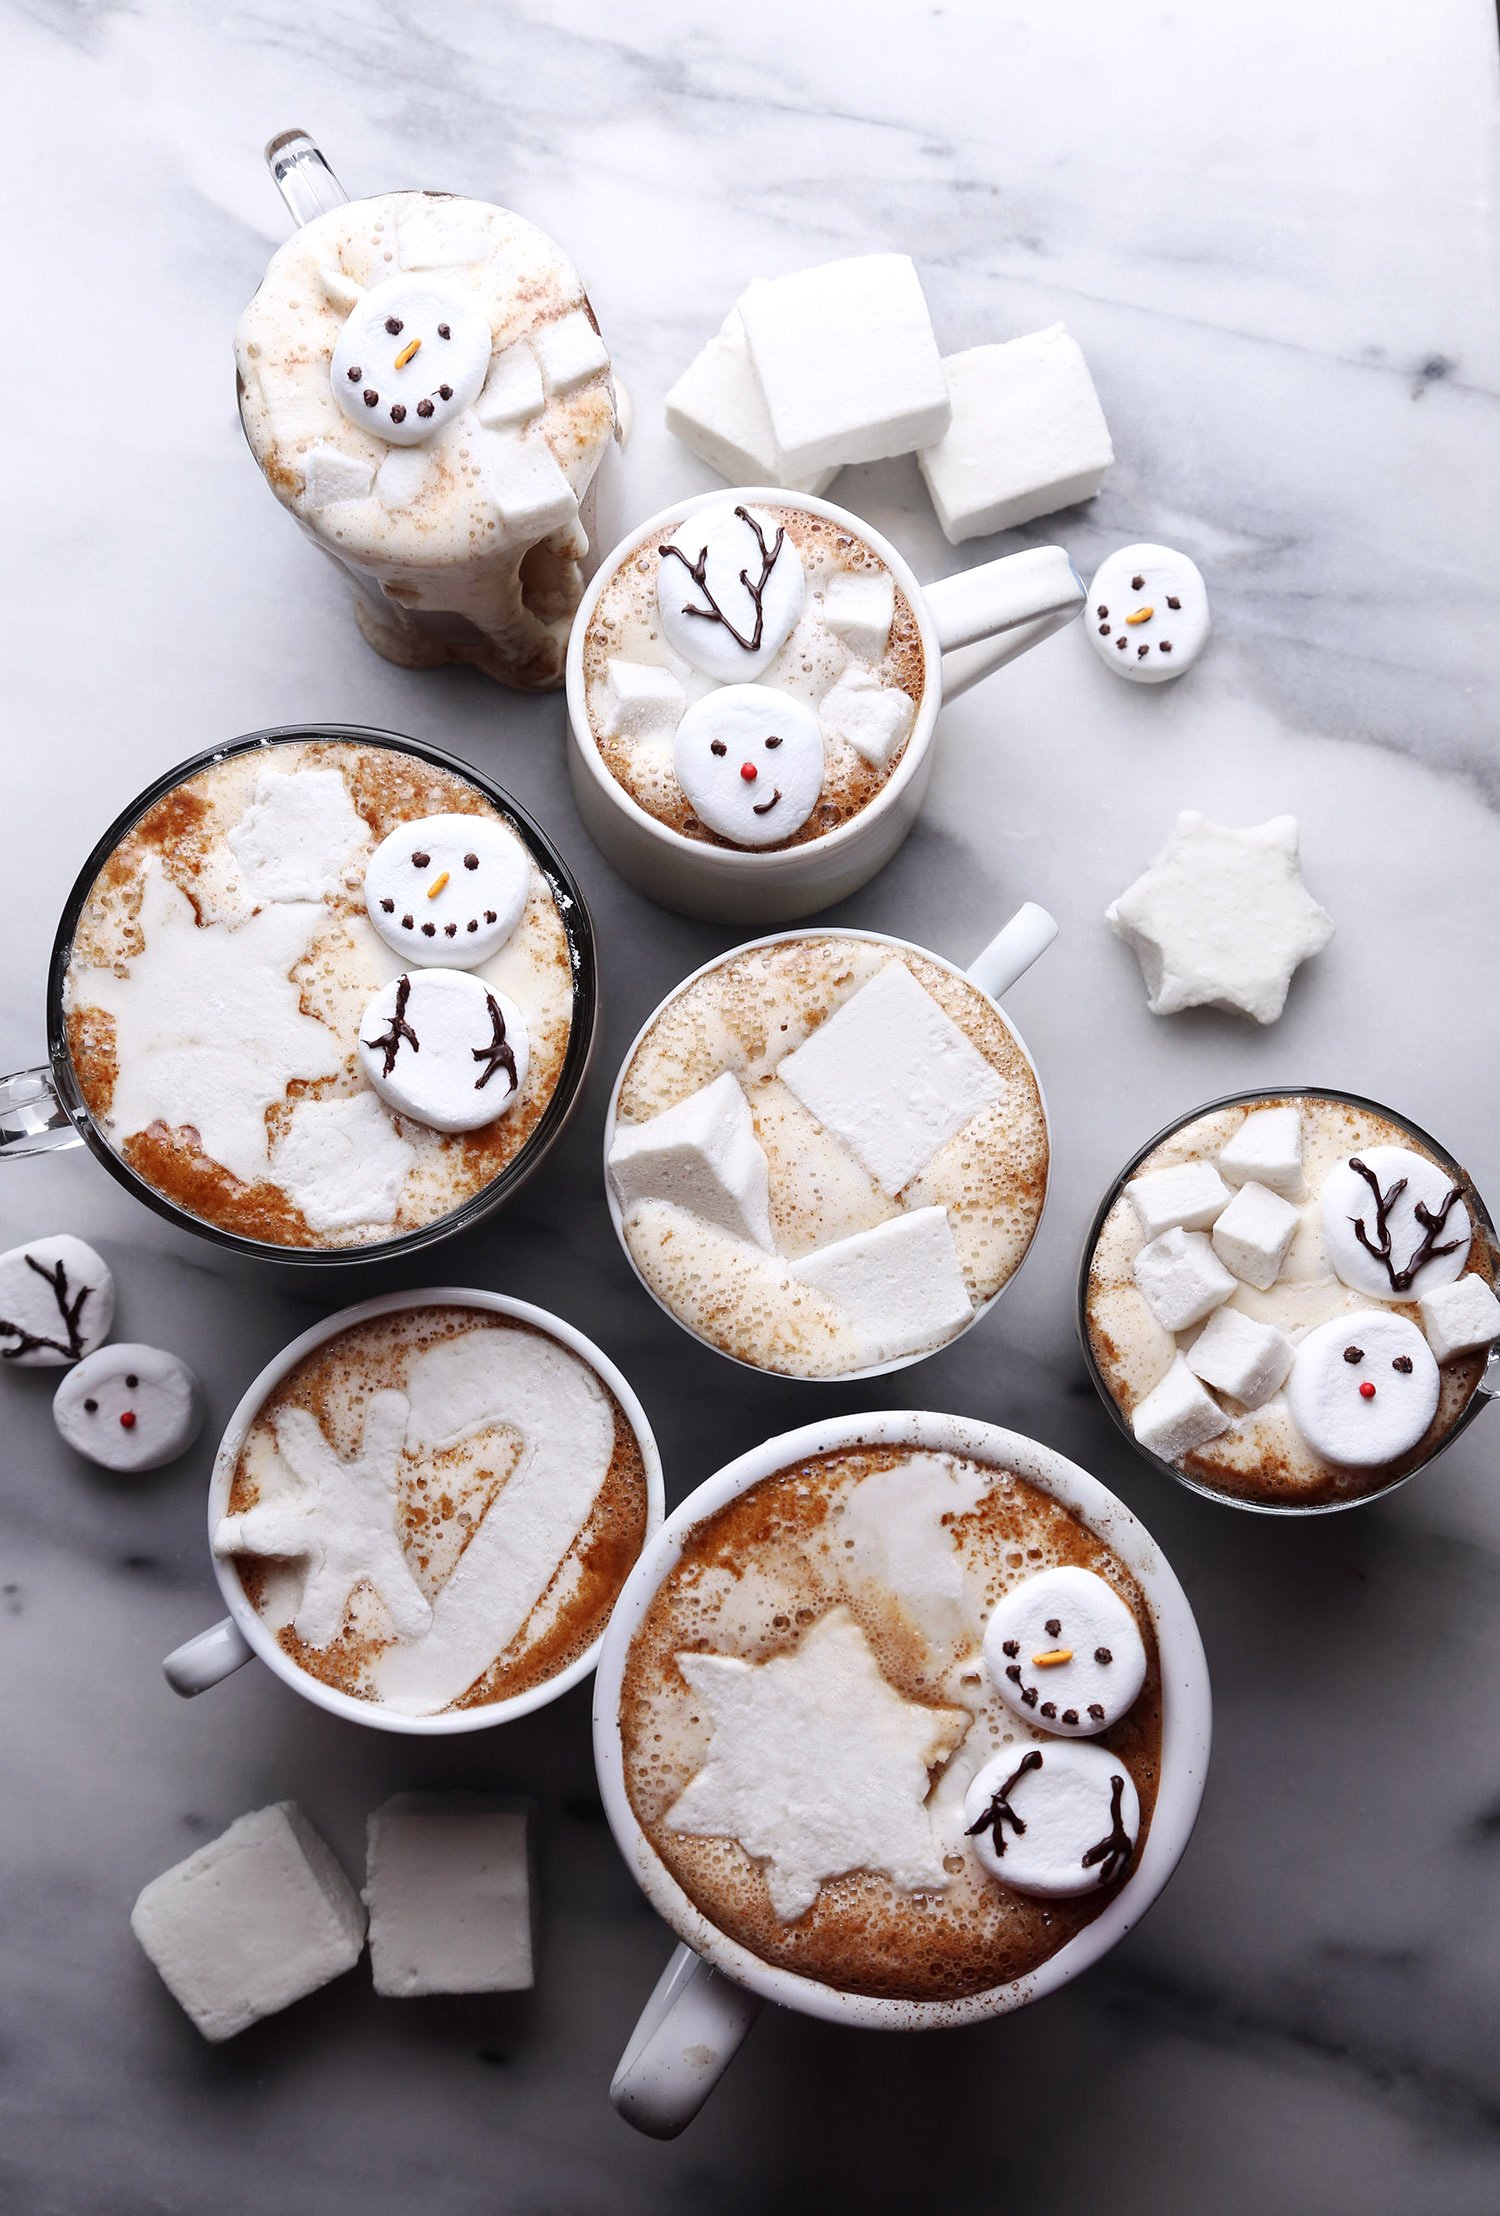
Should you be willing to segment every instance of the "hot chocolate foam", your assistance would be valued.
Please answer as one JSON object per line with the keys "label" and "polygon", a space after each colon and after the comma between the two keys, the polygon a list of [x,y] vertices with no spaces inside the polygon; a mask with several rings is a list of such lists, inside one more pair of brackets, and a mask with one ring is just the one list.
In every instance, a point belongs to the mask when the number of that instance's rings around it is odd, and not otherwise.
{"label": "hot chocolate foam", "polygon": [[[963,1802],[971,1781],[1000,1751],[1058,1743],[1006,1709],[982,1663],[984,1622],[1001,1597],[1039,1569],[1075,1565],[1102,1576],[1138,1621],[1148,1658],[1144,1689],[1127,1714],[1095,1740],[1126,1767],[1141,1799],[1143,1835],[1155,1802],[1161,1746],[1161,1693],[1153,1627],[1139,1588],[1105,1543],[1048,1494],[1014,1473],[963,1458],[901,1449],[856,1448],[815,1458],[768,1477],[694,1528],[642,1620],[627,1659],[620,1705],[627,1793],[653,1851],[715,1926],[771,1964],[852,1992],[919,2001],[947,2001],[1028,1974],[1070,1940],[1103,1905],[1098,1891],[1067,1901],[1036,1901],[994,1882],[969,1837]],[[865,1861],[845,1819],[859,1814],[857,1792],[818,1820],[816,1750],[761,1738],[755,1763],[744,1768],[735,1827],[725,1825],[724,1703],[704,1699],[704,1663],[718,1657],[720,1671],[800,1660],[809,1683],[796,1711],[798,1733],[838,1732],[838,1712],[822,1716],[815,1673],[826,1640],[829,1683],[877,1667],[893,1730],[929,1744],[931,1775],[919,1841],[885,1804],[870,1815]],[[804,1863],[789,1866],[791,1825],[778,1821],[776,1776],[790,1753],[798,1762]],[[735,1733],[790,1730],[785,1702],[739,1703]],[[834,1864],[806,1902],[809,1868]],[[887,1792],[904,1805],[905,1777],[895,1768]],[[835,1776],[845,1750],[830,1744],[827,1775]]]}

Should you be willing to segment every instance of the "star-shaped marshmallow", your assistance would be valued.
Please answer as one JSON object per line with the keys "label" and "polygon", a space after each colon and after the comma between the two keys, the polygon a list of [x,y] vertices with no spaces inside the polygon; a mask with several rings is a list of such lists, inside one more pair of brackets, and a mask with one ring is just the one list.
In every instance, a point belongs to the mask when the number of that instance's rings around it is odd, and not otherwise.
{"label": "star-shaped marshmallow", "polygon": [[1281,1015],[1292,975],[1301,962],[1326,946],[1334,931],[1333,919],[1307,892],[1300,873],[1297,819],[1280,815],[1262,824],[1238,829],[1213,823],[1194,811],[1182,811],[1164,853],[1106,910],[1106,920],[1137,953],[1146,983],[1150,1011],[1161,1015],[1200,1005],[1213,1005],[1269,1025]]}
{"label": "star-shaped marshmallow", "polygon": [[403,1551],[396,1523],[399,1474],[410,1408],[406,1394],[390,1389],[378,1392],[369,1403],[359,1454],[345,1463],[334,1453],[314,1415],[302,1408],[287,1408],[271,1421],[279,1457],[296,1489],[264,1497],[248,1510],[222,1517],[214,1534],[214,1552],[223,1558],[243,1554],[306,1561],[305,1580],[293,1624],[299,1638],[314,1648],[328,1647],[338,1635],[350,1596],[362,1583],[373,1587],[385,1605],[398,1637],[419,1638],[432,1622],[432,1608],[415,1581]]}
{"label": "star-shaped marshmallow", "polygon": [[931,1771],[951,1757],[970,1724],[966,1712],[908,1702],[884,1677],[867,1639],[847,1608],[837,1607],[815,1623],[794,1649],[758,1664],[723,1655],[684,1652],[676,1657],[681,1673],[706,1710],[713,1733],[707,1760],[668,1811],[666,1822],[675,1831],[735,1839],[763,1869],[773,1909],[781,1922],[794,1922],[811,1908],[824,1881],[853,1870],[876,1869],[904,1890],[943,1889],[949,1881],[926,1807]]}

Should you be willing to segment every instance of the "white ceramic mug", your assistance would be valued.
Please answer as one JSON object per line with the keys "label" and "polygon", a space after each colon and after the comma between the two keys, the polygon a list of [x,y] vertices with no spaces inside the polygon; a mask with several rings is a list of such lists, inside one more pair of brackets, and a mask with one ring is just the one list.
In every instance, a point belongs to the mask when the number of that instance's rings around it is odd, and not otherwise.
{"label": "white ceramic mug", "polygon": [[[903,1410],[837,1417],[772,1438],[734,1461],[693,1491],[644,1549],[622,1591],[602,1643],[593,1698],[595,1756],[603,1803],[617,1843],[638,1885],[681,1942],[648,2001],[610,2087],[615,2106],[637,2129],[661,2139],[675,2136],[697,2113],[767,1998],[830,2022],[877,2029],[937,2029],[1008,2013],[1053,1991],[1089,1967],[1130,1931],[1164,1888],[1191,1837],[1205,1784],[1211,1736],[1211,1703],[1206,1657],[1188,1599],[1148,1533],[1126,1506],[1084,1470],[1035,1441],[978,1420],[933,1412]],[[759,1481],[796,1462],[858,1444],[891,1445],[963,1455],[1017,1472],[1066,1505],[1115,1552],[1136,1580],[1149,1606],[1157,1638],[1162,1686],[1162,1743],[1157,1798],[1145,1844],[1123,1882],[1099,1915],[1044,1963],[1024,1977],[953,2001],[904,2001],[850,1993],[798,1973],[777,1969],[719,1930],[690,1899],[645,1838],[626,1792],[619,1712],[625,1663],[634,1635],[693,1528]]]}
{"label": "white ceramic mug", "polygon": [[513,1696],[470,1709],[447,1710],[431,1715],[410,1715],[345,1694],[297,1667],[247,1597],[233,1563],[212,1553],[212,1536],[227,1510],[231,1483],[247,1431],[272,1391],[308,1353],[354,1325],[409,1307],[449,1306],[481,1309],[532,1326],[559,1342],[586,1363],[617,1398],[640,1446],[647,1484],[647,1541],[659,1528],[665,1508],[660,1458],[646,1413],[626,1378],[602,1351],[566,1321],[532,1304],[487,1291],[459,1288],[432,1288],[384,1295],[344,1309],[299,1335],[259,1373],[233,1412],[217,1453],[208,1494],[208,1529],[213,1570],[229,1614],[167,1655],[162,1666],[169,1685],[184,1698],[196,1696],[258,1656],[278,1677],[316,1705],[364,1725],[409,1735],[440,1736],[489,1728],[549,1704],[596,1667],[602,1639],[557,1674]]}
{"label": "white ceramic mug", "polygon": [[[638,1048],[666,1008],[703,976],[753,951],[804,937],[828,936],[889,946],[896,954],[909,953],[966,978],[988,997],[1033,1072],[1049,1142],[1048,1186],[1050,1190],[1050,1128],[1040,1076],[1019,1032],[998,1002],[1056,938],[1058,926],[1049,912],[1037,903],[1025,903],[964,970],[929,950],[885,933],[839,928],[781,933],[740,945],[702,965],[662,1000],[641,1028],[624,1057],[610,1097],[604,1132],[605,1193],[615,1234],[640,1283],[671,1319],[690,1332],[693,1327],[663,1301],[638,1268],[625,1235],[623,1216],[609,1168],[621,1088]],[[794,1382],[840,1385],[893,1372],[928,1357],[922,1353],[903,1355],[829,1378],[799,1380],[790,1372]],[[961,1337],[985,1316],[1019,1273],[1019,1266],[977,1309],[955,1337]],[[1033,1246],[1045,1210],[1046,1190],[1031,1242]],[[715,1348],[730,1361],[742,1358]]]}
{"label": "white ceramic mug", "polygon": [[[915,826],[933,768],[932,742],[940,705],[1073,620],[1084,606],[1086,590],[1068,554],[1058,546],[1026,550],[921,587],[899,551],[861,519],[825,499],[772,488],[736,488],[702,494],[666,508],[633,531],[602,563],[579,605],[568,647],[566,679],[570,734],[569,769],[578,810],[596,846],[626,879],[657,902],[691,916],[768,926],[813,914],[846,897],[880,871]],[[727,502],[792,507],[829,519],[865,541],[888,568],[916,614],[924,651],[925,683],[905,751],[885,784],[861,811],[821,837],[781,850],[736,849],[693,840],[658,820],[632,798],[605,765],[588,718],[584,677],[584,638],[600,595],[623,562],[687,516]]]}

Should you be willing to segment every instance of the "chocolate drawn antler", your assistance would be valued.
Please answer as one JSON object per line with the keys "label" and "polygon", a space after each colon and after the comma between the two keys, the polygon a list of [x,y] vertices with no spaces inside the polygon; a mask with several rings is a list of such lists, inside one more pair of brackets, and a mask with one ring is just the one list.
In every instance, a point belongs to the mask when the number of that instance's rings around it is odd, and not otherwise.
{"label": "chocolate drawn antler", "polygon": [[1350,1157],[1348,1166],[1368,1184],[1374,1197],[1377,1237],[1372,1241],[1363,1217],[1350,1217],[1359,1244],[1385,1267],[1393,1292],[1407,1291],[1426,1262],[1457,1250],[1463,1242],[1459,1238],[1439,1247],[1435,1242],[1460,1194],[1457,1184],[1450,1189],[1436,1214],[1421,1199],[1414,1203],[1413,1214],[1424,1231],[1405,1267],[1398,1271],[1393,1262],[1389,1212],[1409,1182],[1403,1176],[1384,1193],[1375,1174],[1360,1157]]}
{"label": "chocolate drawn antler", "polygon": [[420,1052],[420,1044],[413,1029],[404,1018],[411,990],[410,976],[402,975],[398,981],[395,1006],[389,1031],[381,1037],[366,1043],[372,1051],[384,1051],[383,1075],[390,1076],[402,1041],[408,1042],[414,1053]]}
{"label": "chocolate drawn antler", "polygon": [[503,1015],[493,995],[487,992],[486,997],[492,1024],[492,1039],[487,1045],[472,1050],[473,1058],[487,1065],[475,1082],[475,1089],[483,1089],[498,1068],[503,1068],[508,1076],[512,1093],[518,1089],[518,1074],[514,1053],[507,1041]]}
{"label": "chocolate drawn antler", "polygon": [[1111,1778],[1111,1830],[1109,1835],[1084,1853],[1081,1864],[1085,1869],[1100,1865],[1099,1880],[1101,1885],[1108,1884],[1129,1859],[1132,1851],[1132,1843],[1122,1821],[1123,1775],[1117,1774]]}
{"label": "chocolate drawn antler", "polygon": [[1025,1834],[1026,1824],[1010,1807],[1008,1796],[1023,1776],[1032,1770],[1041,1767],[1043,1758],[1039,1750],[1033,1749],[1024,1756],[1016,1770],[992,1795],[988,1806],[974,1823],[966,1828],[965,1836],[974,1836],[991,1829],[996,1855],[1002,1856],[1007,1852],[1002,1826],[1008,1821],[1017,1835]]}
{"label": "chocolate drawn antler", "polygon": [[705,543],[693,563],[679,547],[668,544],[658,548],[662,558],[672,556],[681,561],[707,602],[707,607],[683,606],[682,614],[721,623],[740,647],[748,652],[758,652],[761,646],[764,628],[764,593],[785,538],[785,527],[778,527],[774,544],[768,549],[764,534],[758,522],[744,506],[736,505],[734,514],[745,522],[754,535],[760,552],[762,565],[759,579],[752,584],[746,569],[739,571],[739,578],[749,594],[755,613],[754,629],[749,637],[744,636],[722,610],[709,587],[706,576],[708,548]]}
{"label": "chocolate drawn antler", "polygon": [[67,1342],[42,1334],[33,1333],[19,1325],[0,1317],[0,1335],[14,1336],[17,1344],[3,1349],[3,1360],[13,1360],[41,1348],[50,1348],[69,1361],[78,1361],[84,1352],[79,1317],[92,1288],[85,1284],[69,1302],[66,1266],[60,1259],[50,1270],[28,1253],[24,1258],[26,1264],[49,1284],[67,1334]]}

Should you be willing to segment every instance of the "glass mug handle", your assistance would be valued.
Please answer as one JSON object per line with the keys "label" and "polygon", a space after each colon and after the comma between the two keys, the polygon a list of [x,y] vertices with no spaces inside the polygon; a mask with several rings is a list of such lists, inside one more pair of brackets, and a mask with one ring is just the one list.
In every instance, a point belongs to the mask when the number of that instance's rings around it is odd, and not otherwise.
{"label": "glass mug handle", "polygon": [[609,2097],[619,2114],[637,2130],[656,2139],[673,2139],[692,2121],[739,2047],[763,2005],[762,2000],[712,1968],[689,1947],[679,1944],[646,2004],[612,2080]]}
{"label": "glass mug handle", "polygon": [[271,177],[298,227],[346,203],[349,197],[339,183],[318,146],[304,129],[292,128],[278,134],[265,146],[264,155]]}
{"label": "glass mug handle", "polygon": [[1061,629],[1082,611],[1087,594],[1082,580],[1065,548],[1053,546],[1031,549],[964,570],[922,588],[944,658],[942,684],[943,700],[953,699],[987,675]]}
{"label": "glass mug handle", "polygon": [[44,1065],[0,1079],[0,1155],[20,1157],[81,1143],[80,1136],[58,1096],[51,1069]]}

